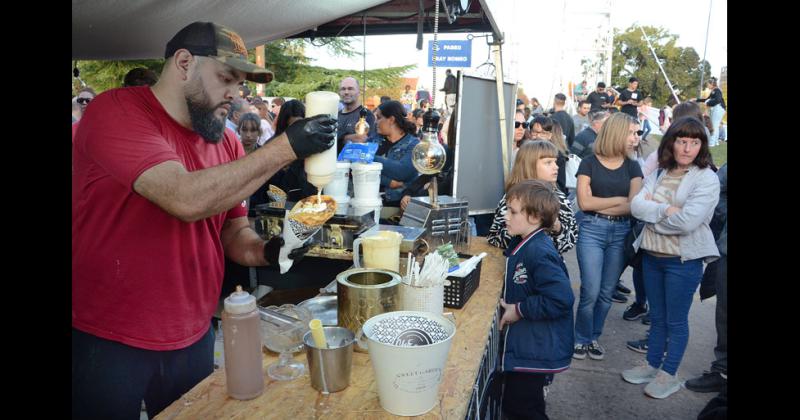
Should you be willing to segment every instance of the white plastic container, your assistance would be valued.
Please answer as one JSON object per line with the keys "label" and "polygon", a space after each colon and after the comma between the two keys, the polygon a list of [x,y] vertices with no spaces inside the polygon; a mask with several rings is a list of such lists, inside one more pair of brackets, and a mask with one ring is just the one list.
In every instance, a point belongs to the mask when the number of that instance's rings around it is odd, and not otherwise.
{"label": "white plastic container", "polygon": [[412,416],[423,415],[432,409],[440,399],[439,388],[444,376],[447,358],[456,330],[455,324],[443,316],[425,312],[407,311],[395,311],[374,316],[365,323],[362,330],[368,341],[369,355],[377,383],[380,405],[389,413],[402,416]]}
{"label": "white plastic container", "polygon": [[350,200],[350,206],[352,209],[352,215],[359,216],[374,210],[375,211],[374,218],[376,224],[379,224],[380,215],[382,207],[382,201],[379,197],[377,198],[368,198],[366,199],[355,197]]}
{"label": "white plastic container", "polygon": [[347,215],[350,205],[351,198],[347,195],[342,196],[335,196],[331,197],[337,202],[337,207],[335,213],[337,215]]}
{"label": "white plastic container", "polygon": [[[305,160],[305,168],[308,182],[321,189],[330,183],[333,179],[336,171],[337,155],[337,145],[335,144],[323,152],[309,156]],[[305,98],[306,116],[311,117],[321,114],[326,114],[334,118],[338,117],[339,94],[326,91],[315,91],[307,94]]]}
{"label": "white plastic container", "polygon": [[322,193],[335,197],[340,197],[347,196],[350,179],[350,169],[351,165],[350,162],[336,162],[336,169],[332,181],[325,186]]}
{"label": "white plastic container", "polygon": [[354,190],[354,198],[359,199],[372,199],[380,197],[380,177],[382,169],[382,164],[378,162],[373,162],[369,164],[361,163],[354,163],[351,165],[352,171]]}

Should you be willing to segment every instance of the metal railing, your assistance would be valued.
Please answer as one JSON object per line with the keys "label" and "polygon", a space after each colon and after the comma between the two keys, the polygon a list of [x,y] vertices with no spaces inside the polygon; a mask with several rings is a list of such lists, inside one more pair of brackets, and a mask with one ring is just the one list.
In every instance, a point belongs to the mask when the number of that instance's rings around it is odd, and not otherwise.
{"label": "metal railing", "polygon": [[489,334],[476,379],[468,406],[468,411],[465,418],[469,420],[475,419],[480,420],[482,417],[486,419],[499,419],[501,414],[500,409],[500,402],[489,390],[493,380],[498,377],[495,372],[501,335],[498,327],[501,316],[499,303],[496,308]]}

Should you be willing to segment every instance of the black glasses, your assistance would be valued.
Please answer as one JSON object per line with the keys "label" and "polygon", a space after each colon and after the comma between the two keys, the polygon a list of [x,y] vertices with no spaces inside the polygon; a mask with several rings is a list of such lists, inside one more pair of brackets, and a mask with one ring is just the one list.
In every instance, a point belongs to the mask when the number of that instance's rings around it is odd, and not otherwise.
{"label": "black glasses", "polygon": [[644,132],[643,130],[639,130],[635,132],[637,136],[641,136]]}
{"label": "black glasses", "polygon": [[520,126],[526,129],[529,127],[529,123],[527,122],[521,122],[515,121],[515,128],[520,128]]}
{"label": "black glasses", "polygon": [[89,98],[77,98],[76,102],[83,105],[87,104],[93,99]]}

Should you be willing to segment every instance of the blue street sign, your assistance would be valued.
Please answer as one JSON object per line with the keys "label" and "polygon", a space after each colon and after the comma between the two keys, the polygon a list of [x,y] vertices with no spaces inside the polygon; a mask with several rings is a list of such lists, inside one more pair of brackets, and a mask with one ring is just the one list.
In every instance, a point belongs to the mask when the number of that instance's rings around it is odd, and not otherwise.
{"label": "blue street sign", "polygon": [[[455,41],[457,40],[438,40],[437,66],[446,67],[471,67],[471,40]],[[429,41],[428,67],[433,67],[433,41]]]}

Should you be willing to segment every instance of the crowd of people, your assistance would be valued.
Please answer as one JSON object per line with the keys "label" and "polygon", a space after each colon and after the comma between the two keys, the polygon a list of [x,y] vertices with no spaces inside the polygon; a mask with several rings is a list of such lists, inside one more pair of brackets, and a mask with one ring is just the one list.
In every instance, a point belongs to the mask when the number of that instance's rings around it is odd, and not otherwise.
{"label": "crowd of people", "polygon": [[[302,159],[338,144],[379,142],[375,161],[382,163],[381,186],[385,204],[405,208],[411,197],[421,195],[432,174],[420,176],[411,162],[411,151],[420,140],[423,114],[431,108],[432,95],[421,87],[414,95],[408,85],[397,101],[385,96],[373,111],[360,104],[360,85],[354,76],[339,81],[340,110],[337,118],[307,115],[303,101],[276,97],[271,102],[250,94],[242,82],[270,83],[273,73],[248,62],[241,38],[228,27],[197,21],[180,30],[168,43],[161,75],[140,67],[127,74],[121,87],[98,94],[86,86],[73,99],[73,189],[72,372],[73,417],[112,418],[137,412],[143,400],[151,418],[212,372],[214,332],[210,321],[218,303],[225,257],[247,267],[276,265],[283,241],[279,236],[265,241],[249,226],[248,209],[270,200],[269,185],[281,188],[292,202],[317,192],[307,180]],[[613,301],[627,301],[620,277],[625,268],[632,265],[636,300],[624,313],[624,320],[648,320],[650,328],[647,338],[626,344],[647,357],[621,375],[626,382],[645,385],[644,394],[663,399],[678,391],[681,383],[676,374],[689,339],[688,316],[693,294],[701,283],[713,285],[717,295],[717,358],[708,374],[686,382],[686,388],[701,392],[722,391],[727,381],[726,328],[727,164],[717,170],[709,150],[717,144],[725,103],[714,79],[709,82],[710,97],[677,105],[656,127],[649,98],[643,98],[634,77],[626,89],[606,91],[603,82],[591,93],[583,82],[572,94],[580,100],[575,116],[566,112],[567,95],[555,94],[554,108],[545,113],[536,99],[516,109],[512,169],[489,232],[488,243],[506,250],[507,261],[502,300],[500,367],[504,380],[503,411],[511,418],[545,418],[544,388],[575,359],[603,360],[606,351],[601,342],[605,320]],[[448,157],[440,181],[446,188],[453,166],[452,115],[458,105],[456,79],[448,69],[439,135]],[[575,248],[580,270],[580,295],[574,296],[562,254]],[[641,144],[656,129],[665,133],[656,152],[644,157]],[[366,133],[358,133],[355,126],[362,117],[370,125]],[[289,258],[301,260],[308,247],[293,250]],[[696,102],[704,101],[711,115],[706,119]]]}
{"label": "crowd of people", "polygon": [[[717,293],[717,344],[711,370],[684,383],[686,388],[698,392],[727,392],[727,267],[727,166],[715,167],[710,151],[726,107],[715,78],[708,81],[710,96],[674,105],[656,128],[663,134],[657,149],[645,157],[641,143],[656,127],[651,98],[642,98],[637,79],[632,77],[626,90],[607,92],[602,81],[593,92],[575,88],[574,97],[580,98],[576,114],[567,119],[555,116],[563,110],[564,94],[556,94],[553,109],[543,113],[534,97],[529,108],[519,99],[515,116],[514,161],[505,194],[498,204],[488,238],[489,244],[506,249],[508,260],[503,306],[506,310],[501,324],[523,322],[532,337],[572,337],[571,359],[603,361],[606,350],[602,342],[604,324],[613,302],[626,303],[630,291],[619,282],[625,267],[632,266],[635,300],[624,312],[623,319],[651,325],[646,338],[627,342],[626,348],[647,356],[621,374],[625,382],[644,385],[644,394],[663,400],[678,391],[684,382],[676,374],[689,340],[688,316],[693,297],[702,282],[710,293],[701,289],[701,299]],[[512,419],[524,412],[536,414],[527,418],[545,418],[543,388],[553,380],[553,374],[565,370],[570,363],[559,343],[533,340],[541,347],[525,369],[506,368],[505,384],[529,387],[528,400],[523,402],[517,390],[503,396],[503,406]],[[557,256],[575,246],[580,275],[580,291],[577,297],[563,291],[570,281],[543,264],[541,255],[517,262],[514,256],[541,231],[552,239],[546,246]],[[565,189],[560,173],[571,159],[578,160],[575,187]],[[562,310],[574,298],[579,301],[576,312]],[[564,126],[577,132],[570,144]],[[520,358],[522,347],[504,350]],[[528,372],[529,378],[521,383],[517,372]],[[703,101],[713,117],[704,114],[699,104]],[[557,362],[543,369],[543,362]],[[511,205],[512,191],[518,202]],[[619,347],[624,343],[604,343]]]}

